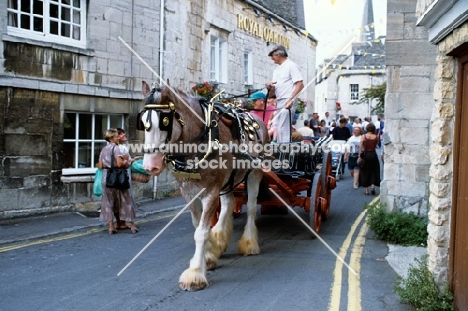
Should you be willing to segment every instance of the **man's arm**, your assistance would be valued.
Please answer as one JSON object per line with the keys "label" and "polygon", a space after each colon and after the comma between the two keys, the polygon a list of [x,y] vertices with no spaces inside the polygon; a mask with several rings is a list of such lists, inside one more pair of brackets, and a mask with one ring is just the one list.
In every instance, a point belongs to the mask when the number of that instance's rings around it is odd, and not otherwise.
{"label": "man's arm", "polygon": [[286,103],[285,107],[286,109],[290,109],[292,106],[293,102],[302,90],[304,87],[303,81],[298,81],[294,83],[294,88],[293,92],[291,96]]}

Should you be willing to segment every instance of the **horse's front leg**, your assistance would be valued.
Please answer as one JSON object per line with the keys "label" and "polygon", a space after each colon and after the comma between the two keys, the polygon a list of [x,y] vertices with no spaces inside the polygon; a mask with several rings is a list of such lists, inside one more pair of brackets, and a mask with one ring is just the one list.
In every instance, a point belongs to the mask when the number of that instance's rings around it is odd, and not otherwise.
{"label": "horse's front leg", "polygon": [[258,244],[258,238],[257,229],[255,223],[256,214],[257,210],[257,198],[259,190],[260,182],[263,177],[263,174],[261,170],[253,170],[249,175],[247,179],[246,186],[248,190],[247,213],[247,222],[245,226],[244,231],[242,236],[238,242],[237,250],[239,254],[246,256],[251,255],[256,255],[260,254],[260,248]]}
{"label": "horse's front leg", "polygon": [[190,262],[190,266],[181,275],[179,279],[179,287],[184,290],[199,290],[205,288],[209,283],[206,277],[207,266],[216,266],[220,253],[218,246],[210,237],[210,230],[211,220],[216,210],[219,195],[212,193],[202,199],[203,209],[199,224],[196,228],[194,236],[195,244],[195,252]]}
{"label": "horse's front leg", "polygon": [[226,194],[221,196],[220,195],[221,209],[218,221],[212,229],[211,234],[217,244],[219,248],[221,253],[225,252],[229,245],[230,240],[232,233],[233,228],[233,224],[232,220],[235,201],[234,194],[230,192]]}

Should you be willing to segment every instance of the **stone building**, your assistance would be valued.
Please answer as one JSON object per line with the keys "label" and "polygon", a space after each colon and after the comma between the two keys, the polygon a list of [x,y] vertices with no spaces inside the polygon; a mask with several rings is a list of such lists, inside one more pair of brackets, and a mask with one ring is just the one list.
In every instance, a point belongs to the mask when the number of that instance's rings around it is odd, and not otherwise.
{"label": "stone building", "polygon": [[455,296],[455,304],[458,310],[465,310],[468,305],[468,266],[466,262],[468,255],[468,233],[466,225],[468,219],[467,190],[468,172],[466,168],[468,143],[465,126],[468,121],[467,107],[468,101],[468,0],[444,1],[422,0],[389,0],[387,8],[387,63],[386,128],[390,142],[385,148],[384,181],[381,186],[381,199],[392,210],[412,211],[429,217],[428,242],[429,268],[441,286],[444,282],[448,282]]}
{"label": "stone building", "polygon": [[[30,1],[3,1],[0,5],[0,95],[0,218],[56,211],[98,209],[99,199],[92,195],[92,183],[100,150],[106,144],[101,135],[108,127],[122,127],[127,130],[131,144],[142,143],[143,134],[136,130],[135,116],[141,108],[141,81],[161,83],[168,80],[172,85],[189,91],[193,84],[205,81],[216,83],[229,94],[243,94],[262,87],[270,78],[274,65],[267,55],[273,45],[281,43],[288,47],[290,58],[301,65],[305,82],[315,77],[315,56],[316,40],[304,30],[304,14],[301,0],[282,1],[218,0],[193,1],[187,0],[135,2],[131,1],[89,0],[34,0]],[[177,188],[169,170],[148,184],[135,184],[135,195],[138,199],[159,197]],[[308,88],[303,95],[314,99],[314,88]]]}
{"label": "stone building", "polygon": [[[372,0],[367,0],[364,7],[360,36],[356,41],[351,44],[349,53],[337,55],[329,59],[325,59],[323,64],[319,65],[316,86],[316,94],[314,112],[318,112],[320,116],[324,115],[327,110],[330,114],[330,117],[337,120],[344,115],[349,116],[352,122],[356,116],[362,118],[371,116],[372,109],[376,104],[375,100],[366,104],[358,104],[364,90],[369,87],[379,85],[386,81],[385,72],[385,36],[375,37],[373,5]],[[375,121],[378,116],[374,116]]]}

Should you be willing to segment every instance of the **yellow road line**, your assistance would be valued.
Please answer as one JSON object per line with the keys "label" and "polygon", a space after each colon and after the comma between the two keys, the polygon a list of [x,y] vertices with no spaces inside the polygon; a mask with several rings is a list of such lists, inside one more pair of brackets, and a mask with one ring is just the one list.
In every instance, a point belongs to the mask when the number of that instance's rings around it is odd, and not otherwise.
{"label": "yellow road line", "polygon": [[[23,243],[16,244],[3,247],[0,248],[0,253],[14,250],[41,244],[49,243],[57,241],[65,240],[79,237],[104,231],[107,231],[107,228],[97,228],[89,230],[83,232],[76,233],[70,234],[57,236]],[[160,216],[154,218],[142,219],[144,220],[135,221],[136,224],[140,224],[171,217],[173,217],[178,212],[171,212],[171,213]]]}
{"label": "yellow road line", "polygon": [[361,259],[365,243],[365,235],[367,234],[368,228],[367,224],[364,222],[354,242],[354,246],[352,249],[350,259],[350,266],[358,273],[356,275],[349,273],[348,276],[348,310],[359,311],[362,309],[361,302],[360,274],[361,263]]}
{"label": "yellow road line", "polygon": [[[340,310],[341,293],[342,283],[342,272],[343,264],[340,260],[336,260],[334,272],[333,271],[334,278],[331,289],[332,291],[328,308],[329,311]],[[349,232],[344,241],[340,249],[339,256],[344,259],[347,253],[353,236],[357,228],[366,214],[368,210],[363,210],[357,218],[351,227]],[[374,203],[381,198],[378,195],[370,204]],[[358,272],[356,277],[360,277],[359,271],[355,270],[357,272]]]}
{"label": "yellow road line", "polygon": [[[334,279],[332,286],[332,291],[331,298],[328,310],[332,311],[335,310],[339,310],[340,303],[341,299],[342,275],[342,270],[343,264],[341,261],[337,260],[335,264],[335,268],[333,273]],[[360,214],[351,227],[351,228],[340,249],[339,256],[344,259],[348,251],[351,241],[353,235],[363,218],[367,212],[367,210],[363,210]]]}

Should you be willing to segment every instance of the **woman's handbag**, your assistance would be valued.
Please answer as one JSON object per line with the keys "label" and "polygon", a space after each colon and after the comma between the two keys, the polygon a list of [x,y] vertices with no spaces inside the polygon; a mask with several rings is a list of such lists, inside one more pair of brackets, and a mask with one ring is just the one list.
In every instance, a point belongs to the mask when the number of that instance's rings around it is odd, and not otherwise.
{"label": "woman's handbag", "polygon": [[128,189],[130,188],[130,184],[129,177],[127,169],[119,168],[115,168],[114,165],[115,160],[114,155],[114,151],[115,145],[112,150],[111,159],[111,167],[107,169],[106,183],[106,187],[108,188],[123,189]]}

